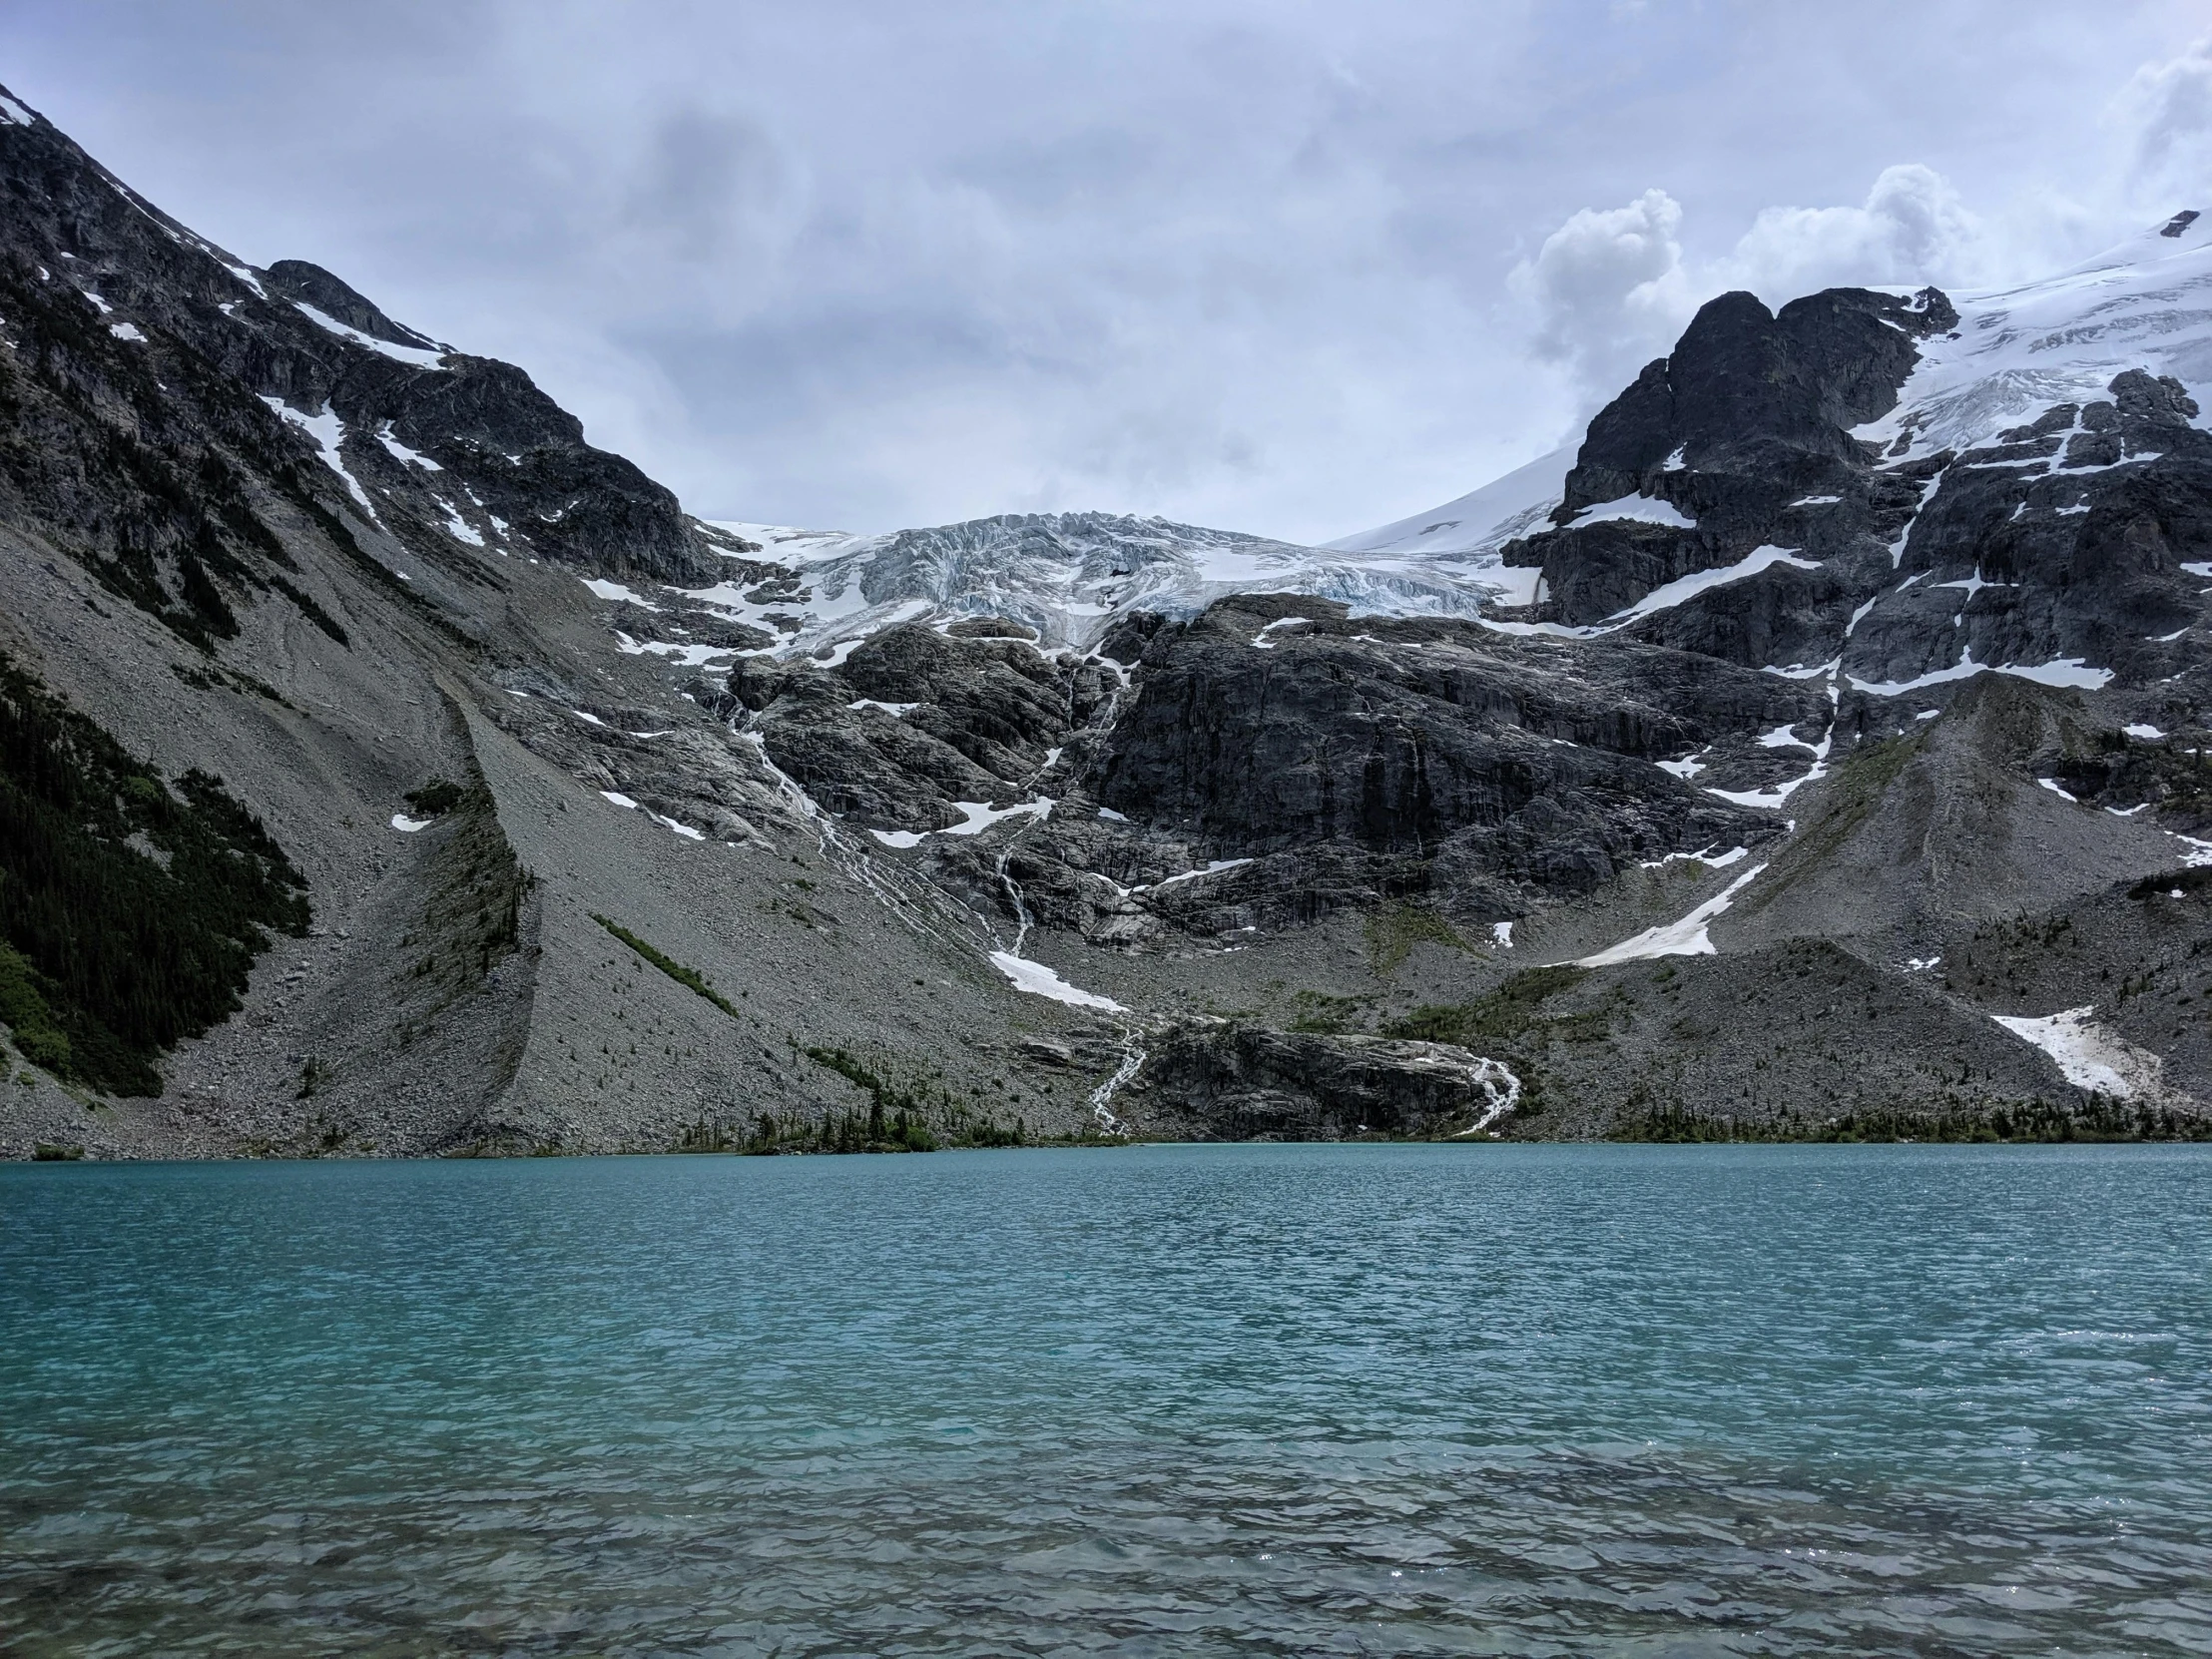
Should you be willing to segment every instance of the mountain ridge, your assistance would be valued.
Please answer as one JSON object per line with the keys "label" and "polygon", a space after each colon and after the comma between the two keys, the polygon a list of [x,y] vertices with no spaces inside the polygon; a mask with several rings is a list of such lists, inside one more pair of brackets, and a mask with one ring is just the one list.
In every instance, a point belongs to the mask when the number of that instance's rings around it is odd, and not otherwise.
{"label": "mountain ridge", "polygon": [[[2194,1022],[2212,857],[2199,589],[2212,570],[2212,440],[2190,387],[2212,376],[2187,296],[2212,281],[2212,227],[2153,228],[2136,254],[1993,297],[1831,289],[1773,310],[1726,294],[1593,420],[1581,443],[1438,510],[1318,549],[1118,514],[1013,515],[863,538],[698,519],[509,366],[428,340],[318,266],[248,267],[143,202],[41,118],[0,93],[0,590],[15,709],[53,698],[116,742],[152,811],[248,814],[302,880],[306,917],[252,923],[238,1005],[158,1044],[153,1094],[111,1094],[38,1034],[109,994],[69,965],[63,930],[20,930],[0,1150],[120,1156],[836,1148],[1140,1135],[2204,1134],[2212,1054]],[[67,831],[84,854],[151,870],[163,848],[94,814]],[[0,877],[88,926],[114,928],[21,858]],[[30,801],[49,762],[11,749],[0,790]]]}

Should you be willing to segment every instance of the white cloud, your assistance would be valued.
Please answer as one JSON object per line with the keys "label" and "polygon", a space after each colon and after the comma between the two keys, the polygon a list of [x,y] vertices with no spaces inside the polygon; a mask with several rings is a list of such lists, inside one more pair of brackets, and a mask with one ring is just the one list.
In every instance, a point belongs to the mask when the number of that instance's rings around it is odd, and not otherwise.
{"label": "white cloud", "polygon": [[2146,65],[2136,72],[2115,102],[2114,113],[2131,138],[2130,183],[2140,197],[2154,199],[2153,212],[2191,207],[2212,212],[2212,38],[2208,35],[2171,59]]}
{"label": "white cloud", "polygon": [[1700,304],[1721,292],[1747,288],[1775,308],[1797,296],[1832,286],[1906,284],[1968,285],[1983,280],[1995,262],[1991,237],[1944,177],[1924,165],[1886,167],[1861,206],[1765,208],[1728,252],[1704,261],[1685,254],[1682,207],[1663,190],[1651,189],[1625,208],[1577,211],[1513,272],[1508,284],[1527,309],[1531,343],[1538,357],[1566,365],[1588,403],[1609,400],[1649,358],[1665,354]]}
{"label": "white cloud", "polygon": [[1982,281],[1987,271],[1986,239],[1980,222],[1965,209],[1952,185],[1930,167],[1910,164],[1886,168],[1877,178],[1863,206],[1826,208],[1774,207],[1763,210],[1729,255],[1714,264],[1701,286],[1746,287],[1773,304],[1830,286],[1917,283],[1956,286]]}
{"label": "white cloud", "polygon": [[1626,207],[1608,210],[1580,209],[1546,239],[1534,258],[1518,265],[1508,278],[1511,291],[1534,311],[1534,345],[1541,358],[1566,364],[1578,382],[1592,388],[1621,382],[1639,363],[1665,351],[1694,307],[1679,235],[1683,209],[1666,192],[1652,188]]}

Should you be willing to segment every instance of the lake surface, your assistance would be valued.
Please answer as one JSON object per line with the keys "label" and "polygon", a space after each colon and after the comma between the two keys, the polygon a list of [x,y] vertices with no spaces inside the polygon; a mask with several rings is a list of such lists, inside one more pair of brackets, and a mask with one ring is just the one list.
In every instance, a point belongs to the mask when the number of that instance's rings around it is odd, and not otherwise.
{"label": "lake surface", "polygon": [[1281,1146],[817,1158],[0,1167],[0,1647],[14,1654],[2200,1654],[2212,1650],[2212,1150],[2193,1148]]}

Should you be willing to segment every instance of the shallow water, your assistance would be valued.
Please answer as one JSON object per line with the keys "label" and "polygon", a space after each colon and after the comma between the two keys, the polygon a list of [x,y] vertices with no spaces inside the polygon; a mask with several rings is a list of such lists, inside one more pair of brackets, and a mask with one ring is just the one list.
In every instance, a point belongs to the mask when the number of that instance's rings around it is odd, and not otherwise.
{"label": "shallow water", "polygon": [[0,1644],[17,1653],[2179,1654],[2212,1651],[2212,1155],[2196,1149],[1358,1147],[1167,1148],[855,1158],[0,1168]]}

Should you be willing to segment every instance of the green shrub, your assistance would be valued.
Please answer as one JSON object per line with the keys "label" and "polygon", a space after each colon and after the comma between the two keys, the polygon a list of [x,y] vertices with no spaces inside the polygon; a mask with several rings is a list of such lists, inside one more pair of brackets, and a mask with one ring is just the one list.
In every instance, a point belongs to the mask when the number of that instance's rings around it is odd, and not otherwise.
{"label": "green shrub", "polygon": [[237,1010],[255,958],[270,946],[270,930],[303,934],[309,917],[304,880],[257,820],[210,775],[188,771],[172,785],[130,755],[98,725],[64,705],[4,656],[0,656],[0,937],[22,965],[0,970],[24,1054],[59,1074],[116,1094],[160,1094],[163,1085],[154,1061],[179,1039],[200,1034]]}
{"label": "green shrub", "polygon": [[463,786],[448,780],[438,779],[406,794],[403,798],[407,804],[426,817],[435,818],[450,812],[461,805],[467,793]]}
{"label": "green shrub", "polygon": [[734,1018],[739,1017],[739,1011],[699,971],[673,959],[631,931],[607,917],[594,912],[593,919],[644,959],[669,977],[720,1008]]}

